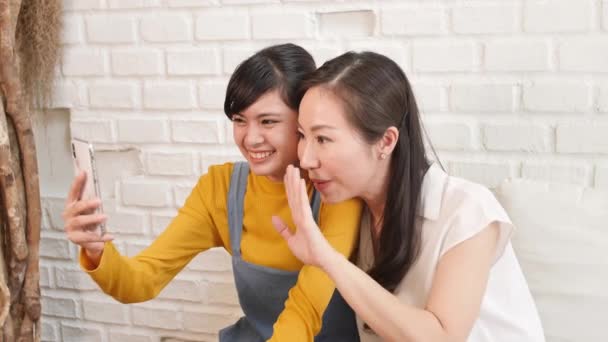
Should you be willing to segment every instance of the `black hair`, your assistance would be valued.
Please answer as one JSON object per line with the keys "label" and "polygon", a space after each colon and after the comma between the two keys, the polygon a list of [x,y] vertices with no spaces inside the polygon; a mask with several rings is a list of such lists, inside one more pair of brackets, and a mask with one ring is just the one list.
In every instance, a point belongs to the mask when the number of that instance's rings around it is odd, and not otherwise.
{"label": "black hair", "polygon": [[224,105],[224,112],[231,120],[233,114],[241,112],[250,106],[260,97],[269,91],[278,90],[284,103],[289,107],[297,111],[303,95],[300,84],[304,77],[315,70],[316,66],[313,57],[303,48],[294,44],[288,43],[268,47],[259,51],[238,65],[231,77],[227,87]]}
{"label": "black hair", "polygon": [[325,63],[303,82],[303,90],[319,86],[337,96],[341,101],[346,113],[346,119],[367,143],[373,144],[380,140],[388,128],[394,125],[399,131],[399,137],[390,159],[390,185],[387,190],[380,234],[377,243],[375,263],[368,272],[370,276],[386,289],[393,292],[417,259],[421,242],[421,234],[415,226],[423,178],[430,165],[426,155],[423,136],[423,130],[412,88],[405,74],[395,62],[385,56],[371,52],[348,52]]}

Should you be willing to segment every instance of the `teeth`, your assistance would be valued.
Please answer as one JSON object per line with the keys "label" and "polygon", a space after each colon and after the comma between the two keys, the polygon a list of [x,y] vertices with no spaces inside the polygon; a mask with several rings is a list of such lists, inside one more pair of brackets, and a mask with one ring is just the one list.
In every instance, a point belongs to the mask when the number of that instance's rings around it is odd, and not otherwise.
{"label": "teeth", "polygon": [[263,159],[269,156],[275,152],[249,152],[249,154],[252,158],[257,159]]}

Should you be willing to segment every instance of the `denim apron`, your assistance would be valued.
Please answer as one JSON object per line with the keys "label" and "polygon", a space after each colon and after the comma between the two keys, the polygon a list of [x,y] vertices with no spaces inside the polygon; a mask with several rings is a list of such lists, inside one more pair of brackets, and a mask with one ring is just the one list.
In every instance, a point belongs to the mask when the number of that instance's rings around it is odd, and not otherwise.
{"label": "denim apron", "polygon": [[[284,308],[284,304],[288,297],[288,292],[297,282],[299,271],[288,271],[252,264],[242,259],[240,249],[243,219],[243,208],[249,170],[247,162],[239,162],[235,163],[231,178],[228,196],[228,217],[230,239],[232,250],[232,264],[236,287],[240,304],[245,316],[240,318],[236,323],[221,330],[219,334],[219,342],[258,342],[265,341],[273,335],[273,325]],[[336,289],[323,315],[322,328],[313,341],[317,342],[348,342],[359,341],[359,337],[354,313]],[[311,205],[316,220],[318,220],[320,204],[320,195],[315,191]]]}

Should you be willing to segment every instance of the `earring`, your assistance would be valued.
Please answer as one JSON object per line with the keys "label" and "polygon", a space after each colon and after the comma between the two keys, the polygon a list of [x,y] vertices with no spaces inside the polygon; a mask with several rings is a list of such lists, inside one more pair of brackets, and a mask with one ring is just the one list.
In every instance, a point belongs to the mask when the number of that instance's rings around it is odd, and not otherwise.
{"label": "earring", "polygon": [[380,159],[384,160],[385,158],[386,160],[387,155],[385,153],[381,153],[380,155]]}

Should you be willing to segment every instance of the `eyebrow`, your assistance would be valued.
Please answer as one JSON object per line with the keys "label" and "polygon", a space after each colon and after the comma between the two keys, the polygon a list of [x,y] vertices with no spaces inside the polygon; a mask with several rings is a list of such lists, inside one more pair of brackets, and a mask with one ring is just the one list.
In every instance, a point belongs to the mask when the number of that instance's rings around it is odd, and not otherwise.
{"label": "eyebrow", "polygon": [[[323,129],[330,129],[334,130],[337,128],[329,125],[319,124],[320,125],[316,125],[312,126],[310,130],[313,132]],[[301,130],[302,128],[301,126],[298,122],[298,126]]]}
{"label": "eyebrow", "polygon": [[[280,117],[281,115],[277,113],[262,113],[257,115],[252,119],[261,119],[269,117]],[[240,113],[236,113],[233,115],[237,115],[241,117],[246,117],[242,114]]]}

